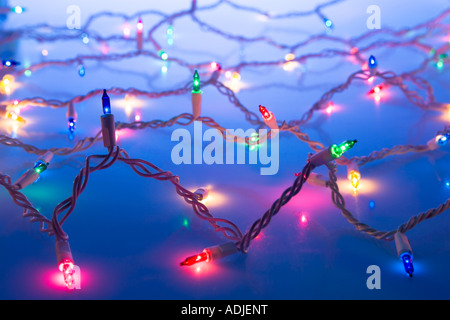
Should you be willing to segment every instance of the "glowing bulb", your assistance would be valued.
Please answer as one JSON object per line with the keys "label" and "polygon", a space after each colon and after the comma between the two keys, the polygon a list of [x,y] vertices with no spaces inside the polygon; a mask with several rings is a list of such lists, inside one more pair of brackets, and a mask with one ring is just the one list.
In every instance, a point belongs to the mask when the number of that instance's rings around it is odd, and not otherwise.
{"label": "glowing bulb", "polygon": [[32,75],[32,71],[28,69],[24,72],[24,74],[25,76],[30,77]]}
{"label": "glowing bulb", "polygon": [[12,111],[8,111],[6,114],[6,118],[16,121],[20,122],[25,123],[25,120],[16,113],[17,112]]}
{"label": "glowing bulb", "polygon": [[412,260],[412,256],[408,253],[404,253],[401,257],[402,260],[404,265],[405,272],[411,277],[413,276],[414,269]]}
{"label": "glowing bulb", "polygon": [[330,101],[327,108],[326,107],[326,112],[329,114],[331,114],[332,110],[334,106],[334,103],[331,101]]}
{"label": "glowing bulb", "polygon": [[102,101],[102,105],[104,114],[111,114],[111,108],[110,99],[108,95],[107,96],[106,88],[103,92]]}
{"label": "glowing bulb", "polygon": [[232,75],[231,71],[226,71],[225,73],[225,77],[228,79],[230,79]]}
{"label": "glowing bulb", "polygon": [[40,160],[36,162],[34,168],[33,168],[36,173],[39,174],[43,172],[47,169],[48,165],[48,164],[41,160]]}
{"label": "glowing bulb", "polygon": [[344,153],[353,147],[357,140],[348,140],[338,145],[333,145],[330,147],[330,151],[332,156],[334,159],[338,158]]}
{"label": "glowing bulb", "polygon": [[442,146],[446,145],[449,139],[449,137],[446,133],[446,135],[437,135],[435,140],[438,145]]}
{"label": "glowing bulb", "polygon": [[213,71],[217,70],[218,68],[218,64],[215,62],[211,62],[210,67]]}
{"label": "glowing bulb", "polygon": [[374,56],[373,55],[371,56],[370,57],[368,61],[368,65],[369,69],[373,69],[377,67],[377,62]]}
{"label": "glowing bulb", "polygon": [[210,260],[208,253],[205,249],[202,253],[186,258],[183,262],[180,263],[180,266],[190,266],[200,262],[206,262]]}
{"label": "glowing bulb", "polygon": [[141,116],[138,112],[135,116],[135,122],[140,122],[141,120]]}
{"label": "glowing bulb", "polygon": [[124,27],[123,30],[123,34],[125,38],[128,38],[131,34],[131,30],[129,26],[128,25]]}
{"label": "glowing bulb", "polygon": [[360,50],[356,47],[352,47],[351,51],[349,52],[353,55],[354,55]]}
{"label": "glowing bulb", "polygon": [[44,49],[43,49],[41,53],[42,55],[46,57],[47,55],[48,57],[48,50]]}
{"label": "glowing bulb", "polygon": [[291,61],[295,59],[295,54],[293,53],[289,53],[285,55],[285,61]]}
{"label": "glowing bulb", "polygon": [[89,38],[87,34],[85,33],[83,33],[82,36],[82,41],[84,44],[88,44],[89,42]]}
{"label": "glowing bulb", "polygon": [[439,59],[437,63],[436,62],[436,67],[440,70],[442,70],[444,66],[444,62],[443,59]]}
{"label": "glowing bulb", "polygon": [[325,18],[324,21],[325,26],[330,29],[334,28],[333,27],[333,22],[329,19]]}
{"label": "glowing bulb", "polygon": [[200,87],[200,78],[197,71],[196,69],[193,78],[193,88],[192,93],[197,93],[201,92]]}
{"label": "glowing bulb", "polygon": [[80,77],[84,77],[85,75],[85,68],[82,64],[78,66],[78,73]]}
{"label": "glowing bulb", "polygon": [[14,13],[18,14],[22,14],[24,12],[24,8],[21,7],[21,6],[17,6],[11,9]]}
{"label": "glowing bulb", "polygon": [[259,104],[259,109],[262,115],[265,120],[270,120],[272,116],[273,116],[271,112],[267,110],[264,106],[260,105]]}
{"label": "glowing bulb", "polygon": [[143,23],[141,19],[140,18],[137,24],[137,28],[138,32],[142,32],[144,27]]}
{"label": "glowing bulb", "polygon": [[5,66],[8,67],[12,66],[11,65],[11,60],[10,62],[9,60],[5,62]]}
{"label": "glowing bulb", "polygon": [[76,120],[73,118],[69,118],[68,121],[68,128],[70,133],[73,133],[76,127]]}
{"label": "glowing bulb", "polygon": [[64,281],[68,289],[72,290],[75,286],[75,280],[73,275],[74,273],[74,263],[68,259],[65,259],[64,261],[59,264],[59,270],[63,273],[64,279]]}
{"label": "glowing bulb", "polygon": [[162,50],[161,50],[158,52],[161,59],[165,61],[166,60],[168,59],[168,54]]}
{"label": "glowing bulb", "polygon": [[239,73],[237,72],[233,72],[232,76],[233,80],[238,81],[242,78],[241,77]]}
{"label": "glowing bulb", "polygon": [[348,179],[350,180],[351,184],[354,189],[355,193],[359,185],[359,183],[361,176],[359,172],[354,170],[351,170],[348,175]]}
{"label": "glowing bulb", "polygon": [[166,73],[168,70],[167,66],[162,66],[161,68],[161,72],[164,73]]}
{"label": "glowing bulb", "polygon": [[376,86],[373,89],[368,92],[369,95],[373,94],[377,94],[381,92],[383,89],[383,85],[381,84]]}

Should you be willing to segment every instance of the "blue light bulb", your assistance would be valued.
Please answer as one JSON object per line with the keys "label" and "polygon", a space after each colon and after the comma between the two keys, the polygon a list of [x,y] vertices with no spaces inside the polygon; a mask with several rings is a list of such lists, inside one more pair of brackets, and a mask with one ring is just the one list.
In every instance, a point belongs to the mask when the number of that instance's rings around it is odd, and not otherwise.
{"label": "blue light bulb", "polygon": [[85,67],[83,65],[79,65],[78,69],[78,73],[80,77],[84,77],[85,73]]}
{"label": "blue light bulb", "polygon": [[334,28],[333,27],[333,22],[329,19],[325,18],[324,21],[326,27],[330,29]]}
{"label": "blue light bulb", "polygon": [[108,95],[107,94],[106,89],[104,89],[102,99],[102,105],[104,114],[111,114],[111,108],[110,99]]}
{"label": "blue light bulb", "polygon": [[446,145],[449,139],[449,136],[447,134],[440,136],[437,140],[437,144],[441,145],[442,146]]}
{"label": "blue light bulb", "polygon": [[372,69],[377,67],[377,62],[374,56],[372,56],[374,55],[370,56],[368,63],[368,67]]}
{"label": "blue light bulb", "polygon": [[411,277],[413,276],[414,269],[411,255],[408,253],[403,253],[401,256],[401,258],[403,262],[406,273]]}
{"label": "blue light bulb", "polygon": [[75,129],[76,125],[76,122],[74,118],[69,118],[68,121],[68,126],[70,133],[73,133]]}

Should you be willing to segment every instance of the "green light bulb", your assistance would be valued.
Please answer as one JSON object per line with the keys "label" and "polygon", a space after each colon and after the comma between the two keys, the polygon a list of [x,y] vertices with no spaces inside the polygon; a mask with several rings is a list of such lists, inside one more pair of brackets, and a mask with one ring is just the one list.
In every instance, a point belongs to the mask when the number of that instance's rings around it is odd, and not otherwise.
{"label": "green light bulb", "polygon": [[193,84],[193,88],[192,92],[195,93],[199,93],[201,92],[200,87],[200,78],[198,74],[197,70],[195,70]]}
{"label": "green light bulb", "polygon": [[330,151],[332,156],[334,159],[338,158],[345,152],[352,148],[357,141],[358,140],[348,140],[338,145],[333,145],[330,147]]}
{"label": "green light bulb", "polygon": [[34,171],[38,174],[39,174],[46,170],[47,168],[47,164],[41,161],[40,161],[36,162],[36,163],[34,167]]}

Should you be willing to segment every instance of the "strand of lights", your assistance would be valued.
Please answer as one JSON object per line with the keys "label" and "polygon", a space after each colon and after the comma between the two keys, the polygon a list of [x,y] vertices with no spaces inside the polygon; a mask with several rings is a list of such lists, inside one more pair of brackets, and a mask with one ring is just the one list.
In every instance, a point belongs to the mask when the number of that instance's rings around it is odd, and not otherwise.
{"label": "strand of lights", "polygon": [[[340,158],[340,157],[344,151],[348,150],[348,148],[352,146],[356,141],[351,141],[338,145],[334,145],[328,149],[324,149],[328,152],[324,152],[323,155],[326,155],[326,160],[327,159],[336,159]],[[441,145],[446,142],[447,136],[443,135],[444,138],[440,137],[439,139],[434,139],[433,144],[434,142],[433,148],[435,144],[436,145]],[[105,103],[103,105],[105,115],[110,114],[111,114],[109,98],[108,99],[108,103],[103,102]],[[324,164],[322,158],[325,157],[325,156],[318,157],[318,158],[313,156],[310,160],[312,164],[320,162],[320,164]],[[300,133],[295,131],[296,129],[297,131],[297,126],[292,126],[285,129],[288,130],[295,134],[296,134],[296,136],[300,138]],[[110,156],[114,155],[112,158],[113,160],[115,156],[120,157],[120,153],[118,150],[115,154],[113,149],[110,152]],[[307,136],[305,136],[301,137],[310,143],[317,148],[317,143],[315,143],[309,140]],[[126,161],[130,163],[131,163],[129,158],[124,157],[121,161]],[[239,105],[243,107],[237,99],[232,103]],[[401,77],[401,79],[408,79],[408,75],[406,74],[406,75]],[[239,67],[249,66],[251,64],[244,64]],[[298,177],[303,177],[305,180],[305,173]],[[220,86],[220,85],[216,83],[217,88],[221,87]],[[245,114],[248,115],[253,114],[249,112]],[[429,151],[433,147],[428,146]],[[398,83],[394,85],[400,86],[400,84]],[[106,91],[104,91],[104,96],[106,95]],[[229,97],[235,97],[233,94],[233,96],[229,95]],[[109,108],[107,106],[106,109],[105,109],[105,105],[109,106]],[[110,110],[109,111],[109,112],[105,112],[105,110]],[[414,81],[414,78],[409,80]],[[411,268],[407,269],[404,270],[411,270]],[[393,81],[395,80],[393,79],[388,79]],[[48,104],[48,106],[49,106],[53,104]],[[250,119],[251,121],[252,119],[250,115]],[[254,120],[253,121],[257,122],[257,120]],[[407,257],[406,259],[409,264]],[[105,165],[106,163],[108,161],[105,161]],[[237,69],[241,70],[239,69],[241,68],[236,68]],[[236,78],[238,77],[233,77],[234,78],[238,79]],[[227,92],[228,96],[229,92]],[[402,153],[398,153],[396,154],[400,154]],[[40,164],[38,168],[41,166]],[[419,104],[423,105],[422,103]],[[300,139],[303,141],[305,140]],[[105,159],[107,159],[106,156]],[[320,161],[317,160],[320,159]],[[242,108],[240,109],[243,110]],[[263,115],[264,117],[264,112]],[[110,164],[109,162],[108,165]]]}

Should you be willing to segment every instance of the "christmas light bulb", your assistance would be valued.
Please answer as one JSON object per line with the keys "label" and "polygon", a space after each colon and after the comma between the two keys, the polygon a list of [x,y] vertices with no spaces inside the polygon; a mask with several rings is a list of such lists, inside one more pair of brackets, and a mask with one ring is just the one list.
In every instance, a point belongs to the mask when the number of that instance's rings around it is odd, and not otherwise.
{"label": "christmas light bulb", "polygon": [[380,93],[383,89],[385,87],[382,84],[375,86],[373,89],[368,92],[368,95],[376,94]]}
{"label": "christmas light bulb", "polygon": [[446,145],[449,139],[449,135],[447,134],[443,135],[437,135],[436,138],[436,143],[441,146],[442,146]]}
{"label": "christmas light bulb", "polygon": [[182,262],[181,261],[180,266],[190,266],[200,262],[207,262],[210,260],[207,252],[206,249],[201,253],[187,258]]}
{"label": "christmas light bulb", "polygon": [[131,34],[131,30],[129,25],[127,24],[129,23],[126,23],[123,28],[123,33],[124,37],[128,39],[129,38]]}
{"label": "christmas light bulb", "polygon": [[377,67],[377,65],[378,65],[376,60],[374,56],[372,55],[371,55],[368,61],[368,67],[371,69],[373,69]]}
{"label": "christmas light bulb", "polygon": [[61,241],[57,240],[55,245],[57,258],[58,266],[59,271],[63,273],[64,281],[67,287],[67,288],[71,290],[75,288],[74,268],[74,264],[72,255],[70,247],[68,241]]}
{"label": "christmas light bulb", "polygon": [[101,122],[102,137],[103,143],[106,148],[110,149],[116,146],[117,138],[117,133],[115,129],[115,119],[111,109],[110,99],[105,89],[103,92],[102,99],[103,114],[100,118]]}
{"label": "christmas light bulb", "polygon": [[24,8],[20,6],[15,6],[17,7],[11,8],[11,11],[17,14],[22,14],[25,10]]}
{"label": "christmas light bulb", "polygon": [[237,245],[233,242],[229,242],[224,244],[211,247],[205,249],[200,253],[193,256],[187,257],[184,261],[180,263],[180,266],[191,266],[200,262],[211,262],[228,256],[233,254],[237,252]]}
{"label": "christmas light bulb", "polygon": [[259,104],[259,109],[262,115],[264,121],[267,126],[273,130],[272,132],[275,134],[277,134],[279,129],[279,127],[276,119],[272,112],[268,111],[264,106],[260,105]]}
{"label": "christmas light bulb", "polygon": [[137,32],[140,33],[138,32],[142,33],[144,26],[144,25],[141,19],[139,19],[139,20],[136,27],[137,27]]}
{"label": "christmas light bulb", "polygon": [[9,119],[20,122],[24,123],[26,122],[25,119],[24,119],[17,114],[17,112],[11,110],[6,112],[6,118]]}
{"label": "christmas light bulb", "polygon": [[325,25],[328,29],[332,29],[333,27],[333,23],[330,19],[324,18],[324,23]]}
{"label": "christmas light bulb", "polygon": [[200,87],[200,78],[196,69],[193,78],[194,78],[193,83],[193,88],[192,92],[195,93],[197,93],[201,92]]}
{"label": "christmas light bulb", "polygon": [[36,181],[39,177],[40,174],[48,168],[50,162],[53,157],[53,153],[51,152],[46,152],[45,154],[38,158],[36,162],[35,163],[34,167],[26,171],[14,184],[19,190],[22,189]]}
{"label": "christmas light bulb", "polygon": [[78,73],[80,77],[84,77],[85,75],[85,68],[81,63],[78,67]]}
{"label": "christmas light bulb", "polygon": [[76,126],[77,114],[75,110],[74,104],[73,102],[69,102],[67,111],[66,115],[68,122],[68,128],[70,133],[72,134],[75,130]]}
{"label": "christmas light bulb", "polygon": [[102,103],[103,111],[105,115],[107,114],[111,114],[111,108],[110,99],[107,93],[106,89],[104,89],[102,97]]}
{"label": "christmas light bulb", "polygon": [[173,34],[173,27],[172,25],[168,25],[167,31],[166,32],[168,36],[172,36]]}
{"label": "christmas light bulb", "polygon": [[73,133],[75,131],[76,125],[76,120],[73,118],[69,118],[68,121],[68,128],[70,133]]}
{"label": "christmas light bulb", "polygon": [[344,153],[353,147],[357,140],[348,140],[338,145],[332,145],[330,149],[331,153],[333,158],[338,158]]}
{"label": "christmas light bulb", "polygon": [[89,42],[89,36],[85,33],[83,33],[81,37],[82,37],[82,41],[84,44],[88,44]]}
{"label": "christmas light bulb", "polygon": [[402,254],[401,258],[403,262],[404,268],[406,273],[411,277],[413,276],[414,269],[411,255],[407,253],[403,253],[405,254]]}
{"label": "christmas light bulb", "polygon": [[217,70],[218,68],[218,64],[215,62],[211,62],[210,67],[212,70],[213,71]]}
{"label": "christmas light bulb", "polygon": [[405,234],[400,232],[396,232],[394,238],[398,256],[402,261],[404,266],[405,271],[411,278],[413,275],[414,270],[412,257],[413,256],[411,246],[409,241]]}
{"label": "christmas light bulb", "polygon": [[168,59],[168,54],[162,50],[161,49],[158,53],[161,59],[165,61],[166,60]]}
{"label": "christmas light bulb", "polygon": [[39,174],[47,170],[48,164],[41,160],[36,162],[34,168],[33,168],[36,173]]}
{"label": "christmas light bulb", "polygon": [[265,121],[266,120],[270,120],[272,118],[273,114],[264,107],[265,106],[259,105],[259,109]]}
{"label": "christmas light bulb", "polygon": [[293,53],[289,53],[285,55],[285,61],[291,61],[295,59],[295,54]]}
{"label": "christmas light bulb", "polygon": [[352,170],[348,175],[348,179],[350,180],[351,184],[354,189],[355,193],[357,189],[358,188],[360,179],[361,177],[360,173],[354,170]]}

